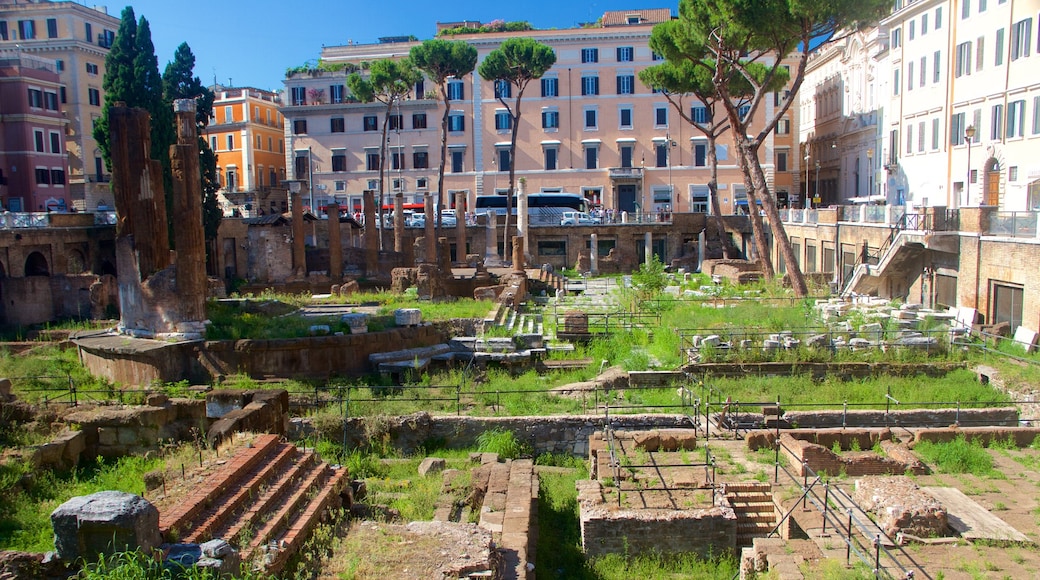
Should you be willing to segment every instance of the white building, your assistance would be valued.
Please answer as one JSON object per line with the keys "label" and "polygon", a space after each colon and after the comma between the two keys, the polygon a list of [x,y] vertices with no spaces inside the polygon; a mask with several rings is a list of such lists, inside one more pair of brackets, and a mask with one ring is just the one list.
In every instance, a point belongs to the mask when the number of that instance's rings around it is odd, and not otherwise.
{"label": "white building", "polygon": [[[1040,210],[1040,161],[1035,161],[1040,132],[1040,0],[925,0],[895,3],[892,13],[872,29],[821,50],[810,63],[801,101],[805,120],[802,129],[803,152],[809,149],[811,170],[821,161],[820,180],[825,205],[829,194],[836,200],[862,198],[865,191],[884,196],[890,204],[957,207],[996,206],[1005,211]],[[836,179],[838,192],[829,192],[830,179]]]}

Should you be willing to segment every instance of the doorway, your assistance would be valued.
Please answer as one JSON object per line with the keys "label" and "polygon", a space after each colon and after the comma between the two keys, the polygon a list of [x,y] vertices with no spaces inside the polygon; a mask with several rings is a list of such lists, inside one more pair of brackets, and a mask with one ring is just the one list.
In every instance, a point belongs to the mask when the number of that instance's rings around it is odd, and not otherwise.
{"label": "doorway", "polygon": [[637,202],[636,200],[637,192],[636,185],[632,184],[623,184],[617,186],[617,209],[620,211],[626,211],[632,213],[636,211]]}

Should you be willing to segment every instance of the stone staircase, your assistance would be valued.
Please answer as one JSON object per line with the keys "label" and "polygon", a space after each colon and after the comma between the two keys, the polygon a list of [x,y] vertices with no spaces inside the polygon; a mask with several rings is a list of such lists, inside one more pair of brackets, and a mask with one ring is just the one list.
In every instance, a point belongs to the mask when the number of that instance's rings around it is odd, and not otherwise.
{"label": "stone staircase", "polygon": [[774,502],[771,484],[767,483],[747,482],[749,483],[724,483],[725,496],[733,508],[737,519],[737,548],[752,546],[754,538],[764,538],[775,528],[777,521],[776,508]]}
{"label": "stone staircase", "polygon": [[473,487],[484,490],[484,495],[480,510],[479,526],[491,532],[503,558],[501,579],[506,580],[522,580],[534,577],[533,566],[537,541],[537,529],[538,481],[534,471],[533,461],[528,459],[500,462],[486,462],[473,473]]}
{"label": "stone staircase", "polygon": [[262,435],[248,448],[237,453],[204,481],[175,507],[160,514],[160,531],[167,542],[199,543],[215,538],[225,539],[240,549],[243,561],[249,562],[263,555],[263,567],[268,573],[277,574],[289,558],[300,549],[313,527],[319,522],[326,510],[340,505],[341,494],[348,485],[347,470],[341,467],[335,468],[324,462],[312,451],[305,452],[273,435]]}

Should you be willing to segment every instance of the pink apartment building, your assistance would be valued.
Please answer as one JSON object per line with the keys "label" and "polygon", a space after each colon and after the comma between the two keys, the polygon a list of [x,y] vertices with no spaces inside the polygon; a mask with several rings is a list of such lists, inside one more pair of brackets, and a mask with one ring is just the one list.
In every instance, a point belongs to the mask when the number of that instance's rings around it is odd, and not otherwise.
{"label": "pink apartment building", "polygon": [[62,88],[54,61],[16,52],[0,52],[0,157],[0,202],[7,211],[66,211],[70,206],[67,181],[68,164],[65,149],[66,118],[60,110],[59,97]]}
{"label": "pink apartment building", "polygon": [[[478,50],[478,62],[511,36],[529,36],[555,49],[558,60],[540,81],[531,82],[524,95],[515,159],[509,156],[510,125],[499,95],[512,102],[508,87],[497,87],[475,73],[448,83],[451,103],[444,193],[465,192],[469,205],[479,196],[507,193],[509,164],[515,164],[517,179],[524,178],[526,193],[563,191],[583,194],[593,206],[627,212],[709,212],[707,142],[664,98],[639,82],[638,72],[661,61],[647,46],[653,25],[672,18],[669,8],[607,12],[596,26],[566,29],[479,33],[448,37],[472,44]],[[326,68],[343,63],[347,70],[302,70],[287,76],[284,107],[289,176],[308,182],[317,207],[334,198],[341,203],[360,208],[363,190],[378,190],[378,158],[384,105],[358,103],[346,92],[347,71],[381,58],[403,58],[418,41],[392,37],[376,44],[325,46],[320,57]],[[390,122],[387,193],[404,192],[407,202],[420,201],[437,187],[442,106],[435,86],[426,79],[395,109]],[[733,213],[748,202],[729,136],[720,139],[719,198],[723,213]],[[771,180],[776,176],[772,135],[763,148],[765,170]],[[690,116],[703,118],[707,111],[695,99],[686,98],[683,105]],[[762,115],[773,113],[774,99],[767,99]],[[455,195],[445,195],[446,204],[453,207]],[[784,170],[793,173],[797,167],[789,162]],[[792,187],[790,176],[780,182]]]}

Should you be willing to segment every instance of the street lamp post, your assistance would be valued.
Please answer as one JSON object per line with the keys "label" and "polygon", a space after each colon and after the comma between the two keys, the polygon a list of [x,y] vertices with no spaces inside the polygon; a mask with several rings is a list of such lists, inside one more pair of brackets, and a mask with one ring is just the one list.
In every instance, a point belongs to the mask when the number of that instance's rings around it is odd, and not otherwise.
{"label": "street lamp post", "polygon": [[971,168],[971,148],[973,139],[976,133],[976,129],[973,125],[969,125],[965,130],[964,136],[967,144],[967,173],[965,185],[965,205],[970,205],[970,200]]}
{"label": "street lamp post", "polygon": [[666,156],[668,165],[669,183],[669,199],[678,205],[678,199],[675,198],[674,193],[674,186],[672,176],[672,169],[671,154],[672,148],[676,147],[677,143],[670,139],[670,135],[666,133],[666,147],[667,145]]}
{"label": "street lamp post", "polygon": [[819,176],[821,165],[818,159],[815,162],[815,184],[814,197],[820,198],[819,183]]}
{"label": "street lamp post", "polygon": [[874,195],[874,173],[873,156],[874,152],[873,148],[868,148],[867,152],[868,168],[868,197],[869,197]]}
{"label": "street lamp post", "polygon": [[805,143],[805,152],[804,156],[805,166],[805,206],[807,209],[811,209],[811,199],[809,195],[809,191],[810,149],[810,143]]}

